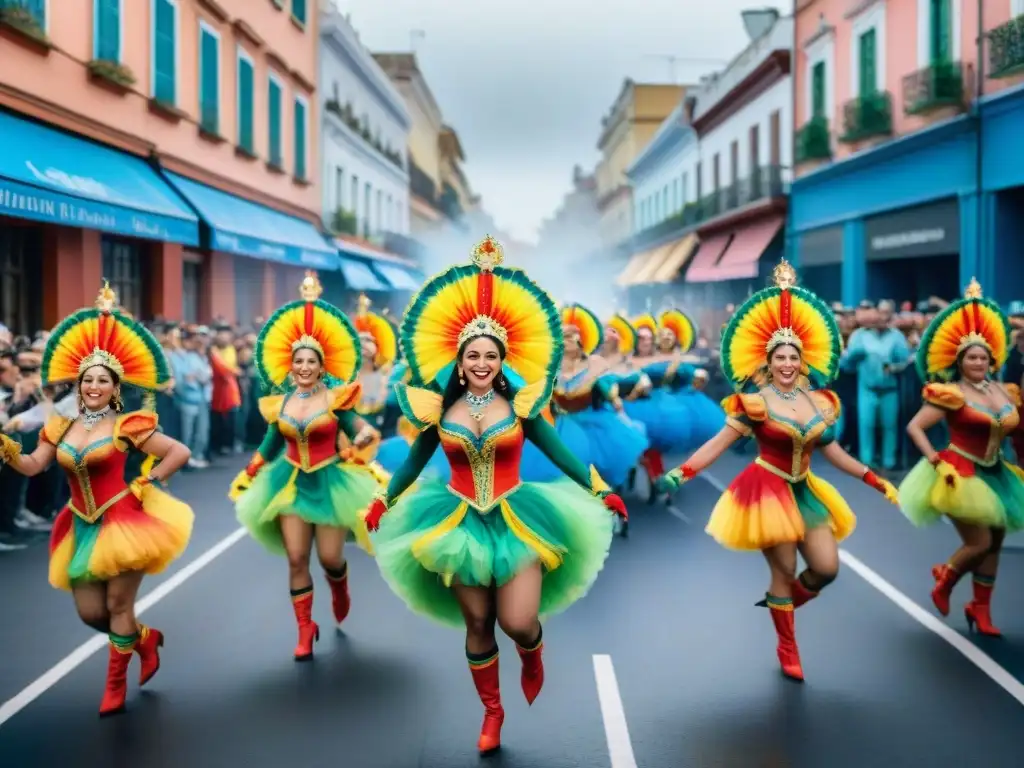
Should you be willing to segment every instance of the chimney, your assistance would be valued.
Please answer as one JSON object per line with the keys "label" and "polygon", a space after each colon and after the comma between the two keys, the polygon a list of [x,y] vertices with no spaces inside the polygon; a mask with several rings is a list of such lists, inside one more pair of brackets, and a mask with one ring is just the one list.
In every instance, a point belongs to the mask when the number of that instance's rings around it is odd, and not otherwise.
{"label": "chimney", "polygon": [[749,9],[741,12],[742,19],[748,35],[752,41],[757,40],[769,31],[778,20],[780,15],[778,10],[771,8],[764,8],[760,9]]}

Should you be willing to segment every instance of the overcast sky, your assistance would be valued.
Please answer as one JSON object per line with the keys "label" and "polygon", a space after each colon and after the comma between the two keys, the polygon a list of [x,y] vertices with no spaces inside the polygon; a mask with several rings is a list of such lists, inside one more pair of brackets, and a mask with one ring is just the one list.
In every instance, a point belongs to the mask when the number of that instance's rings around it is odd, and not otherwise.
{"label": "overcast sky", "polygon": [[348,12],[365,45],[375,51],[409,51],[414,29],[425,34],[414,42],[422,70],[449,124],[456,129],[464,146],[467,178],[501,228],[522,239],[533,240],[540,221],[551,214],[570,187],[573,164],[592,168],[599,156],[596,149],[601,117],[608,111],[626,76],[645,82],[671,82],[670,55],[703,61],[677,63],[677,82],[690,82],[718,68],[711,60],[729,60],[748,43],[739,12],[746,8],[774,7],[789,12],[792,1],[718,0],[403,0],[335,0],[342,12]]}

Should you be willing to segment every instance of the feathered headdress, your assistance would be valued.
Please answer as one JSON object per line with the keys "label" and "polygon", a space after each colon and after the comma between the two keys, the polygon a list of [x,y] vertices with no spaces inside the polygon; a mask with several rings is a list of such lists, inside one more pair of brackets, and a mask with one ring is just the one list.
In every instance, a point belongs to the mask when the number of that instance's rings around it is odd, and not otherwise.
{"label": "feathered headdress", "polygon": [[619,338],[619,353],[625,355],[630,354],[635,350],[637,338],[637,331],[630,321],[620,312],[616,312],[605,325],[616,332]]}
{"label": "feathered headdress", "polygon": [[374,363],[378,368],[394,363],[398,353],[397,335],[393,326],[385,316],[370,311],[371,301],[367,295],[363,294],[359,296],[357,313],[353,319],[353,323],[360,336],[372,340],[377,350]]}
{"label": "feathered headdress", "polygon": [[348,317],[338,308],[321,299],[322,287],[315,273],[308,271],[300,286],[301,299],[287,304],[277,310],[268,320],[257,338],[254,356],[257,371],[266,389],[270,391],[285,391],[291,388],[291,371],[293,354],[301,349],[315,350],[322,360],[326,376],[333,382],[348,383],[355,379],[361,365],[361,349],[356,331]]}
{"label": "feathered headdress", "polygon": [[74,381],[91,366],[102,365],[114,372],[122,383],[152,391],[162,389],[171,379],[170,366],[162,348],[152,333],[117,307],[117,296],[106,281],[93,307],[80,310],[66,318],[56,327],[47,341],[41,366],[41,378],[45,384]]}
{"label": "feathered headdress", "polygon": [[771,353],[780,345],[792,345],[800,351],[803,365],[803,374],[809,378],[812,386],[821,387],[833,380],[837,374],[841,348],[841,335],[834,315],[826,304],[811,291],[796,286],[796,272],[784,258],[773,272],[774,286],[757,291],[739,307],[726,326],[721,344],[723,372],[737,390],[760,386]]}
{"label": "feathered headdress", "polygon": [[546,404],[561,364],[563,346],[559,313],[552,299],[521,270],[503,266],[504,254],[501,245],[488,235],[473,250],[471,263],[453,266],[428,281],[412,299],[401,324],[400,343],[415,379],[441,392],[445,390],[456,365],[459,349],[469,341],[484,335],[498,340],[507,351],[503,369],[513,389],[543,383],[543,393],[536,401],[541,409]]}
{"label": "feathered headdress", "polygon": [[677,340],[680,352],[684,354],[691,350],[697,341],[698,329],[696,323],[687,315],[678,309],[671,309],[662,312],[659,318],[659,328],[671,331]]}
{"label": "feathered headdress", "polygon": [[582,351],[587,355],[593,354],[602,344],[604,336],[603,327],[598,317],[591,311],[579,304],[571,304],[561,309],[561,320],[563,325],[569,325],[575,327],[579,333]]}
{"label": "feathered headdress", "polygon": [[638,316],[632,319],[631,324],[637,332],[643,329],[648,330],[655,337],[658,330],[658,324],[653,315],[648,312]]}
{"label": "feathered headdress", "polygon": [[938,314],[926,328],[917,353],[916,364],[922,379],[926,381],[949,381],[955,377],[958,357],[970,346],[980,346],[988,351],[992,359],[992,373],[998,372],[1002,368],[1008,358],[1011,334],[1009,320],[996,302],[983,298],[980,284],[972,279],[963,298],[952,303]]}

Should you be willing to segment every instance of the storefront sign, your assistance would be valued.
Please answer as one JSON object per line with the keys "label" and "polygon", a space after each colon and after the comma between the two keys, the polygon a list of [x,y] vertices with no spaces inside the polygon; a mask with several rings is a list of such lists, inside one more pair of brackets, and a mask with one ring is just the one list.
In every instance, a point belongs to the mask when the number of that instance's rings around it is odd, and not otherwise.
{"label": "storefront sign", "polygon": [[843,258],[843,227],[837,226],[805,232],[799,235],[798,250],[798,268],[839,265]]}
{"label": "storefront sign", "polygon": [[865,235],[868,260],[872,261],[940,256],[960,253],[960,219],[959,204],[957,200],[948,200],[937,203],[870,218],[865,221]]}
{"label": "storefront sign", "polygon": [[279,244],[253,237],[213,229],[211,247],[215,250],[306,267],[334,270],[338,269],[338,258],[336,252],[325,251],[321,252],[314,251],[295,246]]}

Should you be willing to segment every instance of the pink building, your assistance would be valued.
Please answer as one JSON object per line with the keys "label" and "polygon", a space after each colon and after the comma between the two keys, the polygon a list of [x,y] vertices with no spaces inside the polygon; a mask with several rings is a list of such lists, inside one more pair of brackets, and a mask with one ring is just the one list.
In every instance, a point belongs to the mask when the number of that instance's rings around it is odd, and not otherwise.
{"label": "pink building", "polygon": [[70,311],[91,301],[102,277],[108,277],[129,310],[141,316],[206,322],[215,316],[245,320],[265,314],[293,295],[303,268],[333,268],[338,257],[318,233],[320,198],[316,183],[319,120],[313,95],[317,76],[317,6],[313,0],[65,0],[49,0],[0,0],[0,269],[0,279],[18,289],[0,294],[0,320],[23,330],[50,326]]}

